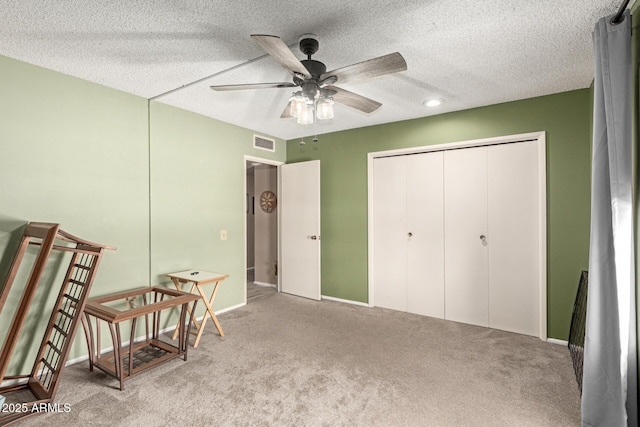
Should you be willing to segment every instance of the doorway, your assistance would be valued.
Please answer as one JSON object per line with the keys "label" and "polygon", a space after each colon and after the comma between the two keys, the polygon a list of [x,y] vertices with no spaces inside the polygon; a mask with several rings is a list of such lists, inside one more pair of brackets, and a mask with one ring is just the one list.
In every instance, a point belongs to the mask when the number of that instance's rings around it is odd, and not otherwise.
{"label": "doorway", "polygon": [[246,242],[246,289],[245,299],[247,303],[273,295],[277,293],[278,281],[278,170],[277,165],[262,159],[245,157],[245,184],[246,224],[245,228]]}

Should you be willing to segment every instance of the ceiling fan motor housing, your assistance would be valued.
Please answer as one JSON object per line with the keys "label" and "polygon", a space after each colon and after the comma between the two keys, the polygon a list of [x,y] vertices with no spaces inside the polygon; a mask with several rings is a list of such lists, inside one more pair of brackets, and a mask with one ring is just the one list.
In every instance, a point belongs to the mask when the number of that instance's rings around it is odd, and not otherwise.
{"label": "ceiling fan motor housing", "polygon": [[309,72],[313,78],[319,78],[322,74],[326,73],[326,68],[325,64],[319,61],[307,59],[308,60],[302,60],[300,61],[305,67]]}
{"label": "ceiling fan motor housing", "polygon": [[309,59],[307,60],[302,60],[301,62],[312,76],[310,79],[294,79],[295,83],[301,86],[303,94],[310,99],[313,99],[318,93],[321,83],[319,80],[321,75],[326,72],[326,66],[321,62]]}
{"label": "ceiling fan motor housing", "polygon": [[316,53],[319,47],[319,42],[318,37],[314,34],[302,34],[299,39],[299,48],[310,60],[310,56]]}
{"label": "ceiling fan motor housing", "polygon": [[314,82],[305,82],[301,84],[301,91],[304,96],[311,100],[313,100],[316,96],[318,92],[318,84]]}

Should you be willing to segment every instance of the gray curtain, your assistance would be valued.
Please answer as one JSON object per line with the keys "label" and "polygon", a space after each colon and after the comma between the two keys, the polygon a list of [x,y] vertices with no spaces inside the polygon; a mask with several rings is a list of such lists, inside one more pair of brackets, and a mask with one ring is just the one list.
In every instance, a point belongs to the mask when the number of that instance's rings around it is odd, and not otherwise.
{"label": "gray curtain", "polygon": [[595,54],[591,222],[589,277],[583,380],[582,409],[582,426],[637,426],[637,372],[635,288],[633,250],[631,118],[632,105],[631,78],[631,15],[626,10],[624,21],[616,25],[610,22],[611,17],[602,18],[596,25],[593,35]]}

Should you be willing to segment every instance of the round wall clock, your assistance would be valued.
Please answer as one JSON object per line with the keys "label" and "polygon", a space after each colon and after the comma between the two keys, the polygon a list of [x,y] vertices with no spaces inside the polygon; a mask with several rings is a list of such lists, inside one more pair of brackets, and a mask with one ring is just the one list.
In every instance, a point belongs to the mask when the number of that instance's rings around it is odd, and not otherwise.
{"label": "round wall clock", "polygon": [[260,197],[260,206],[263,211],[267,213],[272,213],[275,209],[277,205],[277,199],[275,194],[271,191],[264,191]]}

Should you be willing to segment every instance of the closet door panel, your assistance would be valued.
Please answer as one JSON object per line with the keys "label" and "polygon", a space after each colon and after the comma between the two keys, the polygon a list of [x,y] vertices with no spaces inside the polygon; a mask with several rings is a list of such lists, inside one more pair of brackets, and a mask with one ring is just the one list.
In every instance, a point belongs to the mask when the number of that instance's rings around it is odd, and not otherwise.
{"label": "closet door panel", "polygon": [[487,245],[491,240],[491,236],[487,234],[487,147],[474,148],[448,151],[444,153],[444,170],[445,278],[445,319],[483,326],[488,326],[488,260]]}
{"label": "closet door panel", "polygon": [[407,190],[407,260],[407,311],[418,314],[444,319],[444,253],[443,152],[434,152],[406,156]]}
{"label": "closet door panel", "polygon": [[405,156],[381,158],[374,160],[374,182],[373,201],[374,209],[373,216],[374,238],[373,270],[374,278],[374,302],[375,306],[403,311],[407,311],[407,294],[406,281],[407,277],[406,258],[407,235],[406,228],[406,187]]}
{"label": "closet door panel", "polygon": [[489,327],[535,336],[539,335],[539,254],[538,187],[539,183],[537,159],[537,141],[491,146],[488,153],[488,216],[489,220],[488,235],[489,261]]}

